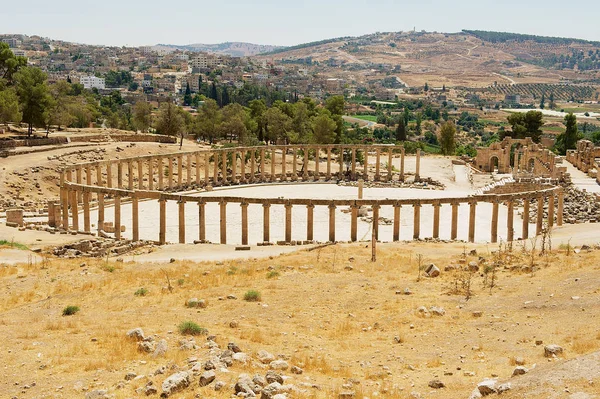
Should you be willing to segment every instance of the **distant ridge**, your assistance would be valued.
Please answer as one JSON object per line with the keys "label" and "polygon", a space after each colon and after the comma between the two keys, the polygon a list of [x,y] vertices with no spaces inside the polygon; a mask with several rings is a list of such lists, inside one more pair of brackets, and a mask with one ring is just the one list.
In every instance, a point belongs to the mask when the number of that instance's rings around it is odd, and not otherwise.
{"label": "distant ridge", "polygon": [[520,42],[527,41],[532,41],[538,43],[556,44],[567,45],[574,43],[579,44],[587,44],[595,46],[600,46],[600,41],[590,41],[582,39],[558,37],[543,36],[535,35],[492,31],[470,30],[462,30],[462,32],[476,37],[481,40],[494,43],[512,41]]}
{"label": "distant ridge", "polygon": [[263,45],[241,42],[223,42],[225,43],[213,44],[207,44],[197,43],[185,45],[161,44],[153,46],[156,49],[177,50],[193,52],[207,52],[217,54],[227,55],[237,57],[251,56],[284,48],[283,46]]}

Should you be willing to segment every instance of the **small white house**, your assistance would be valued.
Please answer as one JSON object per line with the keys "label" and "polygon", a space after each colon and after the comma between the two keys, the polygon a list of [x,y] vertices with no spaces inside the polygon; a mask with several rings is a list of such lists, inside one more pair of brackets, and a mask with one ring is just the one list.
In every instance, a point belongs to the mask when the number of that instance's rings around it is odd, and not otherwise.
{"label": "small white house", "polygon": [[95,88],[100,90],[105,89],[105,80],[106,79],[93,76],[84,76],[80,78],[80,82],[84,87],[86,89],[90,89]]}

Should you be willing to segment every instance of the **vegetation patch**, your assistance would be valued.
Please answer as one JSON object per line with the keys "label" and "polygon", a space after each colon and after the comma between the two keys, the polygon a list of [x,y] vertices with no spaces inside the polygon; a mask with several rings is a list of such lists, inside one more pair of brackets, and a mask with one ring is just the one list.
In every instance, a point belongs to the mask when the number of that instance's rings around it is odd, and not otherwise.
{"label": "vegetation patch", "polygon": [[179,332],[184,335],[191,335],[195,336],[200,335],[205,335],[209,334],[207,329],[202,327],[196,323],[191,321],[186,321],[181,323],[178,327]]}
{"label": "vegetation patch", "polygon": [[78,306],[70,305],[63,309],[62,315],[65,316],[70,316],[75,314],[80,311],[80,308]]}
{"label": "vegetation patch", "polygon": [[244,300],[250,302],[257,302],[261,300],[261,295],[259,291],[253,290],[248,290],[244,295]]}

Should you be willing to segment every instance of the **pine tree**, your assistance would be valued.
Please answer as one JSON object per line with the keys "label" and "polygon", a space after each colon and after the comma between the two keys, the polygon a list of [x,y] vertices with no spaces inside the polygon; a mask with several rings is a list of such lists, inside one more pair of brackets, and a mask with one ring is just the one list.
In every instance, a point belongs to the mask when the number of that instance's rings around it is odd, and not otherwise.
{"label": "pine tree", "polygon": [[213,80],[212,84],[209,97],[210,98],[216,101],[218,101],[218,96],[217,91],[216,84]]}
{"label": "pine tree", "polygon": [[424,86],[424,91],[427,92],[428,92],[429,88],[427,81]]}
{"label": "pine tree", "polygon": [[545,93],[542,93],[542,94],[540,102],[540,109],[542,109],[542,111],[545,107]]}
{"label": "pine tree", "polygon": [[406,141],[407,139],[406,126],[403,119],[402,116],[399,120],[399,122],[398,126],[396,130],[396,140],[399,141]]}
{"label": "pine tree", "polygon": [[447,122],[442,125],[440,136],[440,140],[441,150],[443,155],[454,155],[456,147],[455,139],[456,129],[452,122]]}

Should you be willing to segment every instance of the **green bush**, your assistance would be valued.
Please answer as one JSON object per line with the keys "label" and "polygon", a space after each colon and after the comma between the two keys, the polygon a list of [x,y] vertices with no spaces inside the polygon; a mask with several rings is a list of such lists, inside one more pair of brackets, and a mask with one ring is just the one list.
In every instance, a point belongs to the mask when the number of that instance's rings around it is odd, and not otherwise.
{"label": "green bush", "polygon": [[134,295],[137,296],[146,296],[148,294],[148,290],[146,288],[142,287],[135,291]]}
{"label": "green bush", "polygon": [[275,278],[280,276],[280,273],[277,271],[274,270],[267,273],[267,279],[270,279]]}
{"label": "green bush", "polygon": [[244,296],[244,300],[251,302],[256,302],[261,300],[261,293],[255,290],[250,290],[246,292]]}
{"label": "green bush", "polygon": [[178,327],[179,330],[181,334],[186,335],[206,335],[208,334],[208,330],[206,328],[200,327],[197,323],[190,321],[186,321],[181,323]]}
{"label": "green bush", "polygon": [[78,306],[70,305],[63,309],[62,315],[64,316],[68,316],[76,314],[80,309]]}

